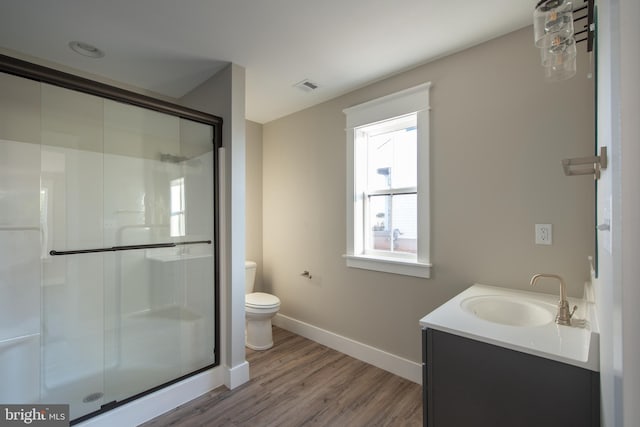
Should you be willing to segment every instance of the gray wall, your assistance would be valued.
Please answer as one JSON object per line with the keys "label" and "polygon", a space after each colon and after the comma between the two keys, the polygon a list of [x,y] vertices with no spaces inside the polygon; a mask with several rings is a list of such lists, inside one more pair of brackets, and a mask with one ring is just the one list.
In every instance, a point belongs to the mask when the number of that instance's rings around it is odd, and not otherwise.
{"label": "gray wall", "polygon": [[[573,79],[552,85],[544,82],[537,49],[533,45],[532,28],[527,28],[376,83],[333,100],[263,125],[263,279],[265,289],[281,298],[283,314],[414,361],[420,361],[419,318],[475,282],[529,290],[529,279],[536,272],[552,272],[565,276],[571,296],[581,296],[583,283],[589,279],[587,256],[594,254],[594,183],[590,177],[563,177],[560,159],[590,155],[594,150],[594,81],[586,79],[587,61],[584,44],[579,45],[579,74]],[[343,256],[346,244],[345,171],[345,118],[342,109],[428,81],[431,81],[431,233],[432,279],[424,279],[346,268]],[[534,245],[534,223],[553,223],[553,246]],[[557,293],[559,288],[555,282],[540,282],[535,291]],[[299,275],[304,269],[312,272],[312,281]]]}
{"label": "gray wall", "polygon": [[262,164],[262,158],[263,154],[262,147],[262,125],[258,123],[250,121],[246,121],[246,259],[257,262],[257,269],[255,287],[256,292],[262,290],[262,278],[263,260],[262,255],[263,249],[262,230],[262,177],[263,173]]}

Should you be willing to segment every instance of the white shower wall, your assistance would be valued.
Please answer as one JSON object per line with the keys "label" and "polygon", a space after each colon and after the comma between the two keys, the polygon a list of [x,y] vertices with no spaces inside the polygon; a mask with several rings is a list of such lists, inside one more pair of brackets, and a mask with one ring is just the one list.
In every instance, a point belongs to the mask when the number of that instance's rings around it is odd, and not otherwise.
{"label": "white shower wall", "polygon": [[0,385],[0,402],[12,402],[15,398],[29,400],[37,399],[39,395],[40,371],[39,361],[40,357],[40,251],[39,202],[38,190],[40,170],[39,145],[5,140],[0,140],[0,358],[0,375],[4,384],[10,384],[11,388]]}

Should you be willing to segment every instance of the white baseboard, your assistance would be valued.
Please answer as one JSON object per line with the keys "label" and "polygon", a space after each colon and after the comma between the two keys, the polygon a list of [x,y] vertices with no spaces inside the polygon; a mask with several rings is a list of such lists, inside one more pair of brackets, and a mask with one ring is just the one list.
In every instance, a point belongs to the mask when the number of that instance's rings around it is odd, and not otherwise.
{"label": "white baseboard", "polygon": [[107,427],[120,426],[124,427],[135,426],[150,420],[204,394],[211,390],[224,385],[223,378],[226,368],[218,366],[177,383],[140,398],[83,422],[77,425],[84,427]]}
{"label": "white baseboard", "polygon": [[414,362],[373,347],[295,319],[278,313],[272,320],[273,324],[338,351],[409,380],[418,384],[422,384],[422,375],[421,364]]}
{"label": "white baseboard", "polygon": [[249,363],[246,361],[232,368],[225,368],[225,385],[231,390],[249,381],[250,379]]}

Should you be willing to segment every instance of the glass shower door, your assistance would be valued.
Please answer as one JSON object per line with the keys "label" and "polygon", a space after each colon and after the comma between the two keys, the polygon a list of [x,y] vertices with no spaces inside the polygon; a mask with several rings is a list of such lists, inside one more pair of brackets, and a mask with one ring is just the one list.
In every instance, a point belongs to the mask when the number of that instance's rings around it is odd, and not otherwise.
{"label": "glass shower door", "polygon": [[104,179],[104,234],[106,246],[158,245],[167,247],[119,251],[105,254],[105,345],[105,403],[120,401],[214,363],[213,205],[213,163],[212,127],[202,124],[112,101],[104,101],[105,130]]}
{"label": "glass shower door", "polygon": [[69,403],[72,420],[81,417],[159,386],[214,363],[214,222],[213,130],[211,126],[42,83],[42,143],[40,149],[40,222],[42,279],[42,377],[40,401]]}
{"label": "glass shower door", "polygon": [[103,102],[101,98],[41,83],[41,103],[42,113],[41,128],[42,142],[40,152],[40,206],[42,290],[42,378],[40,402],[45,403],[69,403],[72,419],[100,409],[104,386],[103,370],[104,362],[104,259],[100,252],[65,256],[54,256],[50,252],[104,247],[103,226]]}

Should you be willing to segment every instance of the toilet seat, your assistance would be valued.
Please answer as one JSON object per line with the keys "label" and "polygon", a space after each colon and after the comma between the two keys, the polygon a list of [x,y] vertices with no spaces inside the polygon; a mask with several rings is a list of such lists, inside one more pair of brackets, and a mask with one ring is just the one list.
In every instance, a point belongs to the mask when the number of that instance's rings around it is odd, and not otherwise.
{"label": "toilet seat", "polygon": [[269,309],[276,308],[280,306],[280,302],[279,298],[273,295],[261,292],[257,292],[245,295],[245,306],[249,308],[258,309]]}

